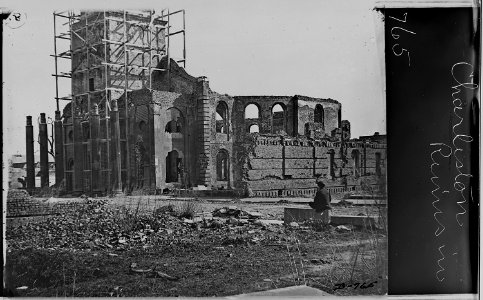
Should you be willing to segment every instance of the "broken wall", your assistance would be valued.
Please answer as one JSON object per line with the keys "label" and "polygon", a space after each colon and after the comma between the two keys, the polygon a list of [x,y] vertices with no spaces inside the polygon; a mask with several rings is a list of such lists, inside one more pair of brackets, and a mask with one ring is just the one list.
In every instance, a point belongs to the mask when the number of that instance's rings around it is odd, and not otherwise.
{"label": "broken wall", "polygon": [[[232,118],[233,122],[234,132],[236,136],[243,136],[244,133],[248,132],[251,125],[258,125],[260,133],[266,133],[268,134],[273,133],[273,108],[278,104],[284,109],[283,125],[285,134],[294,135],[294,119],[296,115],[295,113],[293,97],[289,96],[234,96],[235,104]],[[245,118],[245,108],[251,104],[257,105],[258,111],[258,118]]]}
{"label": "broken wall", "polygon": [[186,187],[196,178],[194,158],[195,149],[194,136],[192,131],[195,127],[195,111],[194,100],[190,95],[161,91],[153,91],[153,126],[154,160],[156,183],[156,188],[159,189],[178,187]]}
{"label": "broken wall", "polygon": [[[234,183],[235,177],[233,173],[237,165],[236,158],[233,151],[234,133],[233,118],[235,118],[234,109],[234,100],[231,96],[219,94],[210,90],[209,93],[209,104],[210,126],[211,130],[210,137],[211,142],[210,149],[211,158],[210,162],[211,185],[213,189],[229,189],[234,187]],[[222,117],[218,124],[223,123],[223,125],[217,129],[217,109],[220,105],[220,111],[225,110],[225,116],[219,116],[218,118]],[[225,169],[227,174],[225,175]]]}
{"label": "broken wall", "polygon": [[[313,140],[305,138],[282,137],[253,134],[252,143],[244,144],[245,151],[247,155],[241,168],[242,178],[248,188],[253,191],[255,195],[266,196],[310,195],[316,190],[315,179],[321,175],[329,189],[340,191],[347,191],[359,189],[362,183],[376,188],[380,177],[385,176],[385,169],[386,153],[385,144],[367,144],[356,141],[345,143],[322,140]],[[354,157],[351,153],[358,154],[358,158]],[[376,164],[376,155],[379,157]]]}
{"label": "broken wall", "polygon": [[[338,101],[331,99],[321,99],[297,95],[294,97],[295,101],[295,109],[297,110],[296,127],[296,134],[301,135],[306,135],[307,127],[317,132],[316,137],[321,139],[325,135],[331,136],[332,131],[340,127],[341,121],[340,119],[341,105]],[[323,107],[323,112],[322,117],[323,121],[322,124],[315,122],[315,110],[318,105]]]}

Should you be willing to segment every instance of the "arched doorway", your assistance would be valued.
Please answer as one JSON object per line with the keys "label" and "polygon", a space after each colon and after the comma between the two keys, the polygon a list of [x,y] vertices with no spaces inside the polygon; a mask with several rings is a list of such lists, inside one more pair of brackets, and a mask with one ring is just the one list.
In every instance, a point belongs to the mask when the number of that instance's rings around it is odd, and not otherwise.
{"label": "arched doorway", "polygon": [[285,110],[281,104],[275,104],[272,109],[272,133],[282,133],[286,132],[285,127]]}
{"label": "arched doorway", "polygon": [[166,157],[166,183],[174,182],[178,182],[179,178],[181,162],[181,160],[177,151],[175,150],[171,150]]}
{"label": "arched doorway", "polygon": [[229,175],[228,177],[229,171],[228,151],[221,149],[217,155],[216,159],[217,179],[217,181],[228,181]]}

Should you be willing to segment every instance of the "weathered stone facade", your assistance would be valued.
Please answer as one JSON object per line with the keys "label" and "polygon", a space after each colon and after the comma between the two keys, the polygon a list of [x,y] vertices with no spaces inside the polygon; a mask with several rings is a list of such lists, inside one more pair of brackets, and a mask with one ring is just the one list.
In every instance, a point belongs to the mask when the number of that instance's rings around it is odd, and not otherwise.
{"label": "weathered stone facade", "polygon": [[[141,89],[128,93],[128,132],[124,132],[121,125],[121,137],[125,137],[130,148],[129,185],[123,175],[123,190],[128,191],[138,189],[158,190],[204,186],[210,189],[227,189],[252,191],[253,195],[268,196],[299,195],[312,194],[315,188],[313,179],[321,176],[326,178],[327,186],[344,190],[357,190],[363,183],[374,186],[385,173],[386,147],[384,140],[350,139],[350,122],[340,119],[341,104],[335,100],[312,98],[301,96],[232,96],[218,94],[210,89],[206,77],[194,78],[189,75],[172,60],[169,81],[161,71],[154,75],[156,90]],[[248,116],[247,106],[253,104],[257,108],[254,116]],[[102,181],[96,185],[101,190],[109,190],[109,185]],[[258,132],[249,132],[253,125],[258,126]],[[83,192],[95,191],[87,186],[82,188]],[[278,105],[282,110],[277,114],[272,111]],[[119,104],[119,111],[125,108]],[[126,160],[123,156],[123,169]]]}
{"label": "weathered stone facade", "polygon": [[[105,78],[87,73],[72,77],[73,101],[64,109],[63,122],[65,179],[67,190],[89,193],[117,190],[128,192],[140,189],[154,191],[177,188],[189,188],[219,190],[232,190],[261,196],[310,195],[315,189],[315,177],[325,177],[328,186],[335,191],[357,190],[362,185],[375,185],[385,174],[386,148],[385,139],[351,139],[349,121],[341,119],[341,103],[335,100],[299,96],[232,96],[219,94],[211,90],[207,78],[191,76],[173,60],[163,56],[153,72],[148,86],[144,76],[127,77],[129,92],[119,94],[117,90],[110,90],[107,96],[102,92],[103,82],[117,81],[113,73],[104,73]],[[74,58],[73,70],[85,63],[87,68],[92,63],[96,70],[99,62]],[[134,29],[129,37],[137,40],[143,33]],[[157,40],[161,48],[165,40],[161,30]],[[105,50],[115,61],[114,49]],[[101,38],[93,36],[93,43]],[[110,72],[118,72],[111,66]],[[79,42],[72,40],[74,47]]]}

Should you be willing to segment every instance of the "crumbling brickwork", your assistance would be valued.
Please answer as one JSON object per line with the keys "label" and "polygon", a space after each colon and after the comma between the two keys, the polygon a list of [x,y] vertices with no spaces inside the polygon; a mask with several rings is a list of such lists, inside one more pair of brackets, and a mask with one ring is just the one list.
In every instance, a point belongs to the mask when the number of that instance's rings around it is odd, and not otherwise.
{"label": "crumbling brickwork", "polygon": [[74,211],[81,205],[85,205],[83,203],[75,202],[46,203],[39,199],[31,197],[26,190],[14,189],[8,190],[7,199],[7,211],[6,218],[13,218],[27,217],[40,216],[44,216],[58,214],[62,214]]}
{"label": "crumbling brickwork", "polygon": [[329,189],[348,191],[358,190],[363,183],[375,189],[385,173],[386,148],[385,144],[367,143],[356,140],[342,142],[338,141],[314,140],[301,137],[278,137],[257,135],[252,144],[244,146],[252,149],[247,159],[244,163],[246,186],[256,194],[262,196],[275,196],[286,195],[285,190],[300,190],[295,195],[311,195],[315,190],[315,178],[322,177]]}
{"label": "crumbling brickwork", "polygon": [[[354,190],[364,185],[373,187],[385,174],[386,153],[384,137],[357,139],[351,137],[351,123],[341,119],[341,102],[328,98],[315,98],[304,96],[232,96],[219,94],[211,90],[207,78],[191,76],[173,60],[161,55],[151,76],[146,76],[146,68],[136,68],[143,65],[144,54],[134,55],[129,62],[137,72],[126,74],[118,68],[121,47],[95,48],[104,57],[109,57],[108,73],[99,72],[106,67],[98,58],[83,54],[84,42],[75,36],[71,42],[76,51],[73,60],[73,100],[64,110],[63,123],[65,180],[67,190],[87,193],[108,192],[121,188],[128,193],[134,190],[146,189],[152,192],[168,189],[187,188],[239,191],[266,196],[309,195],[315,190],[315,178],[322,176],[333,191]],[[86,32],[82,31],[85,26],[81,22],[72,27],[95,46],[104,39],[103,34],[114,40],[123,39],[117,29],[126,29],[128,43],[146,44],[143,28],[134,26],[123,27],[115,20],[121,18],[117,13],[108,13],[108,22],[100,21],[107,15],[92,13],[84,20],[95,25]],[[154,47],[164,47],[164,31],[160,30]],[[133,22],[142,24],[147,19],[129,15]],[[111,85],[117,83],[120,89],[113,88],[106,94],[105,84]],[[125,83],[129,87],[124,94]]]}

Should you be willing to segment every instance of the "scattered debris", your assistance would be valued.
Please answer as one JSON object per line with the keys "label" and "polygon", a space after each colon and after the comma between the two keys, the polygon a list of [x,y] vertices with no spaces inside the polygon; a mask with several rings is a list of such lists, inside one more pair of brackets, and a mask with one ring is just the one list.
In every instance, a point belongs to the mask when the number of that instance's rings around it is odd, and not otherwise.
{"label": "scattered debris", "polygon": [[235,206],[227,206],[229,207],[225,207],[217,209],[212,212],[213,217],[219,217],[230,218],[228,217],[242,218],[244,217],[250,219],[258,219],[264,216],[261,213],[242,210],[238,208]]}
{"label": "scattered debris", "polygon": [[315,259],[310,259],[310,262],[314,264],[331,264],[331,261],[322,259],[317,259],[313,258]]}
{"label": "scattered debris", "polygon": [[157,209],[156,208],[155,214],[156,214],[160,215],[158,214],[173,213],[174,211],[174,206],[172,205],[166,205],[161,207]]}
{"label": "scattered debris", "polygon": [[341,232],[348,232],[352,231],[352,229],[344,225],[340,225],[336,227],[336,231]]}
{"label": "scattered debris", "polygon": [[354,203],[345,199],[343,199],[341,200],[340,201],[336,203],[332,203],[332,206],[352,206],[353,204]]}
{"label": "scattered debris", "polygon": [[156,267],[152,268],[143,269],[141,268],[137,268],[137,264],[136,263],[132,263],[130,267],[130,273],[133,274],[143,274],[147,276],[145,277],[152,278],[161,278],[174,281],[179,279],[178,277],[172,276],[160,271],[156,271]]}
{"label": "scattered debris", "polygon": [[172,276],[160,271],[152,271],[148,276],[148,277],[157,278],[161,278],[173,281],[175,281],[179,280],[179,278],[174,276]]}

